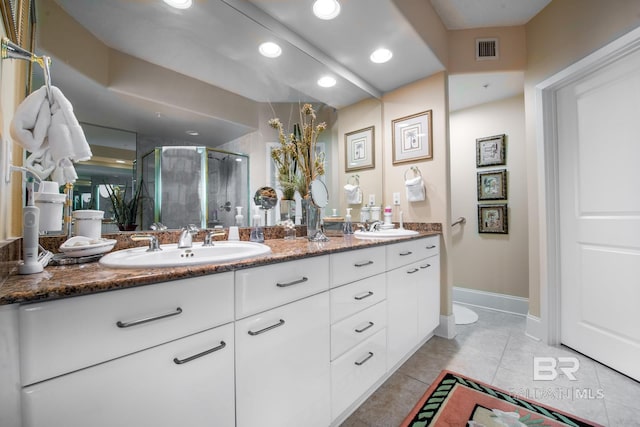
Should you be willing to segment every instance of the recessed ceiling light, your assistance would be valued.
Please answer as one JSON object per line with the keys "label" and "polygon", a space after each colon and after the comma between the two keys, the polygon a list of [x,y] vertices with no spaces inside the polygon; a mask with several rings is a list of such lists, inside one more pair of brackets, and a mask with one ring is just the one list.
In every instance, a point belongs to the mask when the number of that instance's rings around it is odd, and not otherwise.
{"label": "recessed ceiling light", "polygon": [[120,164],[124,164],[127,163],[123,160],[115,160],[115,162]]}
{"label": "recessed ceiling light", "polygon": [[330,20],[338,16],[340,12],[340,3],[336,0],[316,0],[313,6],[313,11],[316,16],[321,19],[326,20]]}
{"label": "recessed ceiling light", "polygon": [[319,86],[327,88],[332,87],[336,85],[336,79],[330,76],[325,76],[320,78],[317,82]]}
{"label": "recessed ceiling light", "polygon": [[370,55],[370,60],[375,63],[384,63],[388,61],[392,58],[393,55],[391,51],[385,48],[380,48],[376,50]]}
{"label": "recessed ceiling light", "polygon": [[199,132],[194,130],[187,130],[186,133],[191,136],[198,136],[199,134]]}
{"label": "recessed ceiling light", "polygon": [[263,42],[259,47],[259,52],[264,56],[270,58],[275,58],[281,55],[282,51],[279,45],[273,42]]}
{"label": "recessed ceiling light", "polygon": [[242,162],[242,158],[236,158],[235,161],[238,162]]}
{"label": "recessed ceiling light", "polygon": [[162,0],[168,5],[178,9],[187,9],[192,6],[192,0]]}

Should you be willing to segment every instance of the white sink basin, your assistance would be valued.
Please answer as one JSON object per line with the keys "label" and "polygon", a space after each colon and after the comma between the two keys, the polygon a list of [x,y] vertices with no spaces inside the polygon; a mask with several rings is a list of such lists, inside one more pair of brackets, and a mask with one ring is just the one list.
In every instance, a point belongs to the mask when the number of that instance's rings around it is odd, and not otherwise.
{"label": "white sink basin", "polygon": [[381,229],[383,230],[367,231],[359,231],[354,232],[354,237],[361,239],[381,239],[402,237],[411,236],[419,234],[417,231],[404,229]]}
{"label": "white sink basin", "polygon": [[193,248],[183,249],[178,249],[176,244],[160,245],[162,251],[148,252],[146,246],[112,252],[102,257],[99,262],[105,266],[115,268],[141,268],[164,267],[175,267],[208,264],[216,264],[269,254],[271,250],[269,246],[260,243],[241,241],[218,241],[212,246],[204,246],[200,243],[194,243]]}

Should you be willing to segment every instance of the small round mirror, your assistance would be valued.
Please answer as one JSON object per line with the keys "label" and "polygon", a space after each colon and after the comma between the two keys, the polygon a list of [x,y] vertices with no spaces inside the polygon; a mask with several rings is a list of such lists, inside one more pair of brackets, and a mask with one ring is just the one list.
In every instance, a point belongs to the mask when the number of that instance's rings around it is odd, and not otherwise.
{"label": "small round mirror", "polygon": [[278,199],[276,191],[271,187],[266,186],[258,189],[254,196],[254,201],[256,205],[261,207],[265,210],[269,210],[275,207],[277,203]]}
{"label": "small round mirror", "polygon": [[316,207],[320,208],[324,208],[327,206],[329,199],[328,191],[326,186],[323,182],[318,179],[316,179],[311,182],[310,187],[310,191],[311,201]]}

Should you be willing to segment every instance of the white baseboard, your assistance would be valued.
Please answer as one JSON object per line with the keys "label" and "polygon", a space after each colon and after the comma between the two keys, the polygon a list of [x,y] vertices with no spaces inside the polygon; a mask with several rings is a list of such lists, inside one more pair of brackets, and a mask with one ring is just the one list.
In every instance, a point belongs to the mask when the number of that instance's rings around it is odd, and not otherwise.
{"label": "white baseboard", "polygon": [[453,314],[448,316],[440,315],[440,322],[438,326],[435,331],[435,335],[443,338],[450,339],[454,338],[456,335],[456,328],[455,317]]}
{"label": "white baseboard", "polygon": [[527,298],[470,289],[459,287],[453,287],[453,301],[460,303],[498,311],[525,316],[528,314],[528,300]]}
{"label": "white baseboard", "polygon": [[542,325],[541,318],[532,315],[528,313],[526,319],[526,327],[525,334],[529,337],[538,341],[540,341],[544,337]]}

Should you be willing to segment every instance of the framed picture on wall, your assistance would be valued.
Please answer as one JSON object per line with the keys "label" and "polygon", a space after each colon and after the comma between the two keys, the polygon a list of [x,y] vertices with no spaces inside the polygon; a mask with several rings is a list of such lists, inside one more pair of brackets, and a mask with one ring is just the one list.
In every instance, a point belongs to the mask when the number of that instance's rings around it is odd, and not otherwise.
{"label": "framed picture on wall", "polygon": [[432,111],[430,110],[393,120],[392,125],[393,164],[429,159],[433,159],[432,116]]}
{"label": "framed picture on wall", "polygon": [[481,233],[508,234],[508,209],[507,204],[494,204],[492,205],[478,205],[478,232]]}
{"label": "framed picture on wall", "polygon": [[345,134],[345,171],[348,172],[365,169],[375,168],[375,159],[374,144],[375,132],[374,125],[366,128],[351,132]]}
{"label": "framed picture on wall", "polygon": [[490,200],[503,200],[507,199],[507,173],[506,169],[502,169],[498,170],[494,170],[477,173],[477,201]]}
{"label": "framed picture on wall", "polygon": [[500,165],[505,165],[506,163],[505,134],[476,139],[476,161],[477,167]]}

